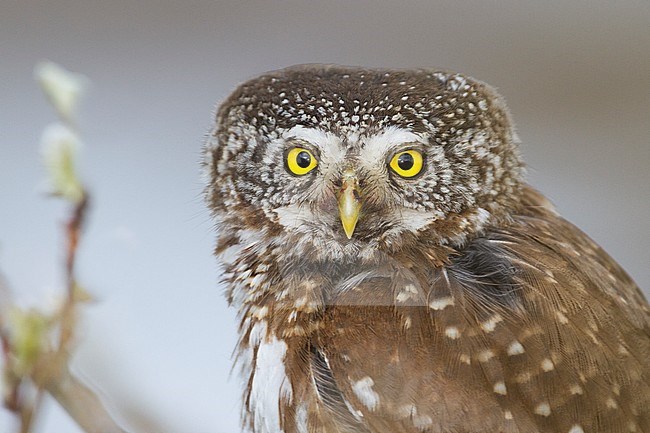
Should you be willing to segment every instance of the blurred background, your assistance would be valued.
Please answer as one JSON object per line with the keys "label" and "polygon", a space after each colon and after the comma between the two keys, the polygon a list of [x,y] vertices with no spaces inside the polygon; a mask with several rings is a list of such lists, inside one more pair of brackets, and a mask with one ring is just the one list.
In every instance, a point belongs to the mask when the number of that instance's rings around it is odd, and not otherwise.
{"label": "blurred background", "polygon": [[[62,225],[66,207],[38,192],[44,176],[37,151],[41,132],[55,117],[33,80],[33,66],[45,58],[88,76],[93,82],[81,111],[81,129],[85,142],[80,169],[94,199],[78,265],[80,280],[99,300],[86,309],[74,366],[107,400],[118,417],[137,423],[138,411],[161,421],[159,426],[134,428],[135,432],[164,433],[238,432],[239,386],[236,375],[230,378],[230,355],[235,343],[236,323],[218,285],[219,269],[211,256],[212,226],[201,199],[200,150],[216,105],[241,81],[263,72],[293,64],[315,62],[388,67],[437,67],[461,71],[497,86],[508,101],[521,136],[531,183],[549,196],[563,214],[601,244],[648,293],[650,278],[648,247],[650,240],[650,5],[647,0],[611,2],[606,0],[576,1],[279,1],[115,0],[107,1],[59,0],[55,1],[1,0],[0,17],[0,267],[21,304],[47,307],[62,289]],[[77,426],[52,402],[48,402],[37,432],[79,432]],[[0,408],[0,432],[14,431],[11,417]]]}

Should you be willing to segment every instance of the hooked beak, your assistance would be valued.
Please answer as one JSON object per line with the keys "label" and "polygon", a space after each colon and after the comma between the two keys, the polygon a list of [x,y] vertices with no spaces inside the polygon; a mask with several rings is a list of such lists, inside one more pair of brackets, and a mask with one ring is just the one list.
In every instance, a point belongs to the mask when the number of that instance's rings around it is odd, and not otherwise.
{"label": "hooked beak", "polygon": [[342,183],[342,187],[339,193],[338,200],[339,212],[342,225],[348,239],[351,239],[357,223],[358,221],[361,204],[359,194],[358,180],[356,175],[352,169],[348,169],[343,174]]}

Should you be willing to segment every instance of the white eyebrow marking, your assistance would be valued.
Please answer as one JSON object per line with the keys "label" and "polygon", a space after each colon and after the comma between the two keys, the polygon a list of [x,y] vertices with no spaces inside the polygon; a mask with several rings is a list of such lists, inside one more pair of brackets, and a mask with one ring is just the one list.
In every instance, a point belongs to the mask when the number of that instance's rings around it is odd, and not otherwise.
{"label": "white eyebrow marking", "polygon": [[331,132],[316,128],[307,128],[301,125],[296,125],[282,134],[283,140],[296,139],[306,141],[318,149],[321,155],[321,163],[328,164],[339,162],[345,157],[346,152],[340,138]]}
{"label": "white eyebrow marking", "polygon": [[427,144],[427,139],[420,135],[399,127],[393,126],[389,126],[385,130],[378,134],[366,138],[362,143],[362,149],[360,153],[360,159],[370,165],[375,165],[377,161],[383,161],[391,149],[401,144],[414,142],[423,144]]}

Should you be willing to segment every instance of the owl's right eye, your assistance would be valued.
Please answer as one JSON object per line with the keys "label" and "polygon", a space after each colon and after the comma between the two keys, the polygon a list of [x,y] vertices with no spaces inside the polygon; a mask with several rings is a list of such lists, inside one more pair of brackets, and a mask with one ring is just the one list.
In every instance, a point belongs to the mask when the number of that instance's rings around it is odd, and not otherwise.
{"label": "owl's right eye", "polygon": [[285,162],[286,167],[289,172],[297,176],[301,176],[306,174],[313,170],[318,164],[316,159],[310,151],[304,148],[296,147],[290,150],[286,153]]}

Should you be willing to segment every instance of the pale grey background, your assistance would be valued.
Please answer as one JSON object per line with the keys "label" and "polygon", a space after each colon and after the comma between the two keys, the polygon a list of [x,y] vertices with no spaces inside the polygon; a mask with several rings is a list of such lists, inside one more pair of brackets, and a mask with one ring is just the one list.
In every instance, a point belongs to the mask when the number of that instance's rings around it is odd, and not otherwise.
{"label": "pale grey background", "polygon": [[[0,6],[0,267],[23,303],[47,304],[60,285],[62,206],[37,194],[37,184],[43,176],[37,153],[40,132],[55,117],[31,79],[33,65],[45,57],[89,76],[94,84],[83,108],[82,126],[85,142],[82,171],[95,196],[90,223],[81,250],[79,269],[82,282],[101,300],[87,309],[75,368],[96,385],[128,419],[130,412],[145,411],[162,422],[162,426],[134,429],[140,432],[237,432],[238,382],[228,377],[236,323],[217,286],[218,270],[211,256],[211,224],[201,199],[200,148],[216,102],[243,80],[264,71],[297,63],[318,62],[397,67],[440,67],[462,71],[497,86],[506,97],[517,122],[532,182],[554,201],[562,213],[603,245],[647,291],[650,285],[647,247],[650,243],[650,173],[650,3],[646,1],[403,1],[162,1],[2,0]],[[79,431],[55,405],[51,403],[38,431],[55,433]],[[13,430],[6,413],[0,410],[0,432]]]}

